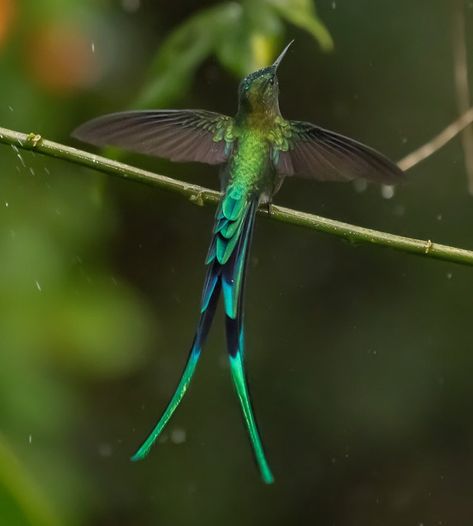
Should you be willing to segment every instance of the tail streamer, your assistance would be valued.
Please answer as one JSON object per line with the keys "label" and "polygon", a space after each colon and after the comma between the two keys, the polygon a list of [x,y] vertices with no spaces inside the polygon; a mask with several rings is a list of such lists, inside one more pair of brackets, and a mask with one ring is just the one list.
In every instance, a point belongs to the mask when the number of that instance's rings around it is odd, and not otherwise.
{"label": "tail streamer", "polygon": [[208,267],[202,294],[200,318],[186,364],[177,387],[172,397],[160,419],[145,441],[131,459],[137,461],[145,458],[177,408],[185,394],[193,377],[204,344],[213,321],[220,294],[222,291],[224,301],[227,345],[231,374],[252,446],[256,462],[264,482],[270,484],[274,479],[265,456],[264,450],[254,415],[244,367],[244,311],[243,296],[249,248],[251,241],[258,202],[257,196],[249,196],[240,190],[229,185],[217,211],[212,240],[206,262]]}

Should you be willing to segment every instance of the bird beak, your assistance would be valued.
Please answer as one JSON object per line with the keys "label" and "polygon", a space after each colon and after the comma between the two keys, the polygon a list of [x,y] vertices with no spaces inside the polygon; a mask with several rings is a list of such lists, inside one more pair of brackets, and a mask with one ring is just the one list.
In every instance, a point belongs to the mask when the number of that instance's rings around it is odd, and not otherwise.
{"label": "bird beak", "polygon": [[274,62],[272,66],[275,69],[273,70],[277,70],[282,60],[290,47],[294,41],[293,39],[284,49],[277,58]]}

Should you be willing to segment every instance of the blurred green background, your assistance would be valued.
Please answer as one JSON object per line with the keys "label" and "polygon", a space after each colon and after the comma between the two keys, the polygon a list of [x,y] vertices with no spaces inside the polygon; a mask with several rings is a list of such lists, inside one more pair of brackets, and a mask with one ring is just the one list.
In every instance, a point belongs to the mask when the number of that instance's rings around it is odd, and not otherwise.
{"label": "blurred green background", "polygon": [[[378,248],[353,246],[328,236],[261,219],[257,221],[247,294],[247,362],[257,414],[276,479],[274,487],[264,487],[255,468],[226,363],[221,317],[216,322],[192,388],[158,445],[146,461],[135,465],[128,460],[157,419],[177,382],[194,331],[213,210],[194,206],[180,197],[0,144],[0,524],[7,526],[90,526],[323,524],[327,526],[462,525],[473,523],[473,387],[472,310],[473,270]],[[310,0],[255,0],[238,2],[123,0],[0,0],[0,125],[71,144],[70,131],[89,117],[135,107],[199,107],[231,114],[235,111],[238,77],[270,61],[289,39],[296,40],[280,70],[281,106],[284,116],[312,121],[367,142],[397,160],[425,142],[455,118],[450,1],[318,0],[315,11]],[[364,226],[472,248],[473,200],[467,193],[462,150],[458,139],[412,170],[409,182],[387,200],[378,188],[287,180],[275,202]],[[121,160],[206,186],[218,187],[215,167],[182,165],[120,153]],[[466,26],[473,27],[473,7],[466,1]]]}

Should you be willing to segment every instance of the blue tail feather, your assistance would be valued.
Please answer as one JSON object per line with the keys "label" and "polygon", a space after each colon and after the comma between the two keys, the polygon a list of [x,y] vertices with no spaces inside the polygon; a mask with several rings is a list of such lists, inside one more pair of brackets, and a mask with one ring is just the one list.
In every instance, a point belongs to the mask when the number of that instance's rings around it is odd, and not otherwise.
{"label": "blue tail feather", "polygon": [[253,411],[243,363],[244,351],[244,329],[243,296],[248,255],[258,203],[257,197],[252,198],[243,194],[238,190],[230,188],[224,197],[217,211],[213,235],[206,261],[208,268],[202,294],[200,319],[184,370],[178,385],[162,416],[146,440],[131,460],[140,460],[146,456],[178,406],[187,390],[195,371],[200,354],[213,320],[221,289],[223,291],[226,322],[227,345],[233,382],[240,402],[244,419],[250,438],[257,464],[264,482],[271,484],[274,480],[267,462]]}

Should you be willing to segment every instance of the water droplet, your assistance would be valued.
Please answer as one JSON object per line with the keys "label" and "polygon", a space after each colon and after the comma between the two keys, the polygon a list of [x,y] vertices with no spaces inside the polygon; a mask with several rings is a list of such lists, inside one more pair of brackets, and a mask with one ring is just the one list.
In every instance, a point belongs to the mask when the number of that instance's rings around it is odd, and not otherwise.
{"label": "water droplet", "polygon": [[449,271],[446,275],[447,279],[451,280],[453,276],[454,275],[450,272]]}
{"label": "water droplet", "polygon": [[92,53],[95,53],[95,44],[92,40],[91,45],[91,49]]}
{"label": "water droplet", "polygon": [[28,443],[31,444],[32,444],[32,437],[31,433],[28,437]]}
{"label": "water droplet", "polygon": [[442,214],[438,214],[436,217],[438,221],[442,221],[443,217]]}
{"label": "water droplet", "polygon": [[381,194],[383,198],[387,199],[391,199],[394,197],[395,193],[395,191],[393,186],[383,185],[381,189]]}
{"label": "water droplet", "polygon": [[17,152],[17,157],[20,161],[23,167],[26,168],[26,165],[22,156],[18,151],[17,149],[18,154]]}
{"label": "water droplet", "polygon": [[332,1],[332,5],[331,3],[332,9],[336,9],[336,2],[334,1]]}
{"label": "water droplet", "polygon": [[35,283],[36,287],[39,292],[42,292],[42,289],[40,283],[37,281],[35,281]]}
{"label": "water droplet", "polygon": [[9,203],[7,202],[5,202],[5,207],[9,208],[7,207],[9,207]]}
{"label": "water droplet", "polygon": [[186,440],[186,431],[180,428],[176,428],[171,431],[171,440],[174,444],[179,445],[185,442]]}

